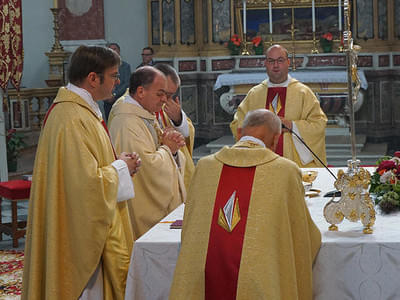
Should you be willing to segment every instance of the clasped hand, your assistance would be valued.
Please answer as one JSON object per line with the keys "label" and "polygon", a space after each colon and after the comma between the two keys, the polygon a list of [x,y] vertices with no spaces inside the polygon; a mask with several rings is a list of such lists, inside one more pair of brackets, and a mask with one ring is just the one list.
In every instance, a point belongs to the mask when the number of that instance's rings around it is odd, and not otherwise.
{"label": "clasped hand", "polygon": [[122,152],[118,158],[122,160],[127,164],[130,175],[132,176],[136,173],[137,173],[141,165],[141,160],[139,156],[136,152],[129,153],[125,152]]}
{"label": "clasped hand", "polygon": [[182,134],[171,127],[167,127],[164,131],[162,137],[162,144],[168,147],[174,155],[181,147],[185,146],[185,140]]}

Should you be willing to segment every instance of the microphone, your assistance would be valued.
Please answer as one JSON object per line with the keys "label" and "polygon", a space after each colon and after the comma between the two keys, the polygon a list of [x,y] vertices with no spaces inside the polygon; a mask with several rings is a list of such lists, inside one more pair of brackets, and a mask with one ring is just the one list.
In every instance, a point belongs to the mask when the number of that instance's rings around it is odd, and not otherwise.
{"label": "microphone", "polygon": [[335,179],[336,181],[337,179],[337,178],[333,173],[322,161],[310,148],[300,136],[291,129],[290,129],[282,123],[282,128],[288,130],[291,134],[295,135],[298,140],[309,150],[312,154],[324,167]]}

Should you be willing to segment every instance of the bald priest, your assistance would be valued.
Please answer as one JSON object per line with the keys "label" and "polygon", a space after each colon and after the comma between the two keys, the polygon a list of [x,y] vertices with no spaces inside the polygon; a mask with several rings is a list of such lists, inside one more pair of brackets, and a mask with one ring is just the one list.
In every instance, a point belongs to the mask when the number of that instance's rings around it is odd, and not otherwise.
{"label": "bald priest", "polygon": [[321,234],[311,218],[305,202],[301,174],[296,164],[278,155],[271,151],[277,144],[281,131],[281,122],[276,115],[265,109],[248,112],[243,122],[242,128],[238,129],[239,141],[231,148],[225,147],[215,154],[205,157],[199,161],[192,181],[185,208],[182,235],[182,243],[170,293],[170,299],[226,299],[296,299],[307,300],[312,299],[312,265],[321,244]]}

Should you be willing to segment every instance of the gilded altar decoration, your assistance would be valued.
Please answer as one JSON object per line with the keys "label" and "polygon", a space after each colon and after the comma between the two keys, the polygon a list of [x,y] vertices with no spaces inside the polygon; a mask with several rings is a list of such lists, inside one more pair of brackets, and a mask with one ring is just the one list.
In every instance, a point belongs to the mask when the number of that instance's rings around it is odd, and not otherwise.
{"label": "gilded altar decoration", "polygon": [[371,180],[370,193],[375,195],[375,203],[378,204],[380,208],[383,213],[389,213],[400,210],[400,151],[396,151],[394,154],[394,157],[386,156],[383,157],[377,161],[378,168],[377,169],[372,176]]}
{"label": "gilded altar decoration", "polygon": [[369,172],[359,166],[360,161],[348,160],[348,169],[346,173],[342,170],[339,170],[338,175],[334,185],[337,190],[341,191],[341,198],[339,201],[335,201],[335,196],[324,206],[324,216],[327,222],[331,224],[328,230],[335,231],[339,230],[337,224],[341,223],[345,217],[352,222],[357,222],[359,219],[364,226],[363,232],[370,235],[373,231],[372,227],[375,222],[375,211],[373,202],[367,190],[369,186],[371,176]]}
{"label": "gilded altar decoration", "polygon": [[22,22],[21,0],[0,0],[0,59],[1,62],[0,67],[0,87],[6,89],[9,81],[19,90],[22,76],[23,60]]}
{"label": "gilded altar decoration", "polygon": [[221,208],[220,207],[218,219],[218,224],[228,232],[232,232],[241,219],[240,215],[239,204],[239,200],[237,196],[236,195],[236,191],[234,191],[226,203],[223,209]]}

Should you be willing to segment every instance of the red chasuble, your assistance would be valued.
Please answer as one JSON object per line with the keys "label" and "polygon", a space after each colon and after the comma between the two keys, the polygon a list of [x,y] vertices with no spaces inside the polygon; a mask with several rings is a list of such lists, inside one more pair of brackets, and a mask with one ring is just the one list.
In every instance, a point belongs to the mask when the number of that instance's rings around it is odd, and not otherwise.
{"label": "red chasuble", "polygon": [[[277,115],[280,117],[284,117],[285,115],[285,108],[286,94],[287,88],[285,87],[270,87],[268,88],[266,104],[265,108],[272,111]],[[277,146],[275,152],[281,156],[283,156],[283,134],[281,134],[279,138]],[[277,110],[275,111],[272,107],[272,102],[277,94],[278,94],[278,101]]]}
{"label": "red chasuble", "polygon": [[242,249],[246,226],[249,205],[255,171],[256,167],[235,167],[224,165],[222,169],[214,206],[213,214],[210,231],[205,270],[205,299],[209,300],[212,299],[218,300],[223,299],[227,300],[236,298],[237,285],[241,259]]}

